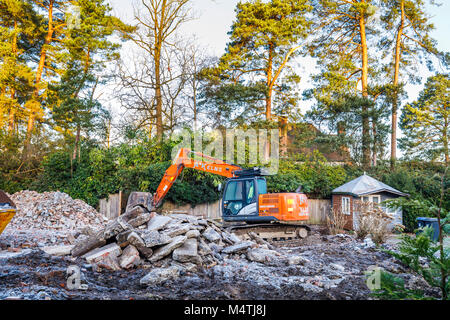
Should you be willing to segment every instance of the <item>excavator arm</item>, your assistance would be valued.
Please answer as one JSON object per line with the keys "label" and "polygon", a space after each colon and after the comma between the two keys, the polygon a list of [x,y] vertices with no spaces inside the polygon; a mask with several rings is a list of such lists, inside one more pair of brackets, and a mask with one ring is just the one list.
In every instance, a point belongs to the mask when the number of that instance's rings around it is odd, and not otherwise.
{"label": "excavator arm", "polygon": [[[223,176],[229,178],[236,177],[235,172],[242,169],[241,167],[227,163],[219,159],[214,158],[198,152],[194,152],[186,148],[179,149],[179,151],[171,166],[166,171],[159,185],[153,198],[153,205],[155,208],[159,206],[166,195],[184,168],[190,168]],[[193,159],[193,155],[201,159],[202,160]]]}

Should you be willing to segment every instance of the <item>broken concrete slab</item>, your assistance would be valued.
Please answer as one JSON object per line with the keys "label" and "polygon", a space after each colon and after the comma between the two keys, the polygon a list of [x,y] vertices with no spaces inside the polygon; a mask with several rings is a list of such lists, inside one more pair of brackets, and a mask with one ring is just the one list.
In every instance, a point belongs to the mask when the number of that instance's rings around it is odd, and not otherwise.
{"label": "broken concrete slab", "polygon": [[183,245],[173,251],[172,256],[173,259],[180,262],[189,262],[197,264],[201,264],[201,260],[198,254],[198,244],[196,239],[194,238],[190,238],[185,241]]}
{"label": "broken concrete slab", "polygon": [[290,256],[288,259],[288,264],[291,265],[304,265],[310,262],[308,259],[298,255],[293,255],[295,256]]}
{"label": "broken concrete slab", "polygon": [[180,224],[182,225],[177,225],[173,227],[167,229],[162,232],[162,234],[166,235],[172,238],[176,236],[185,234],[191,229],[189,224]]}
{"label": "broken concrete slab", "polygon": [[133,227],[138,227],[145,224],[146,223],[151,220],[152,214],[150,213],[143,213],[141,214],[135,218],[128,221],[129,224]]}
{"label": "broken concrete slab", "polygon": [[183,245],[187,238],[186,236],[178,236],[174,238],[173,238],[171,242],[170,243],[159,248],[155,250],[152,256],[149,260],[151,262],[155,262],[165,257],[170,254],[177,248]]}
{"label": "broken concrete slab", "polygon": [[119,259],[119,264],[121,268],[125,269],[129,269],[139,265],[141,262],[140,255],[139,257],[139,252],[133,245],[129,245],[123,250],[122,254]]}
{"label": "broken concrete slab", "polygon": [[105,256],[100,256],[97,260],[97,262],[93,263],[93,267],[94,269],[99,271],[99,269],[106,269],[112,271],[116,271],[121,270],[118,259],[118,257],[114,255],[109,255]]}
{"label": "broken concrete slab", "polygon": [[187,238],[198,238],[200,235],[200,231],[198,230],[189,230],[186,234]]}
{"label": "broken concrete slab", "polygon": [[172,240],[172,238],[165,234],[163,234],[155,230],[151,231],[148,231],[141,234],[142,239],[144,240],[145,244],[146,247],[151,248],[157,246],[164,245],[170,243]]}
{"label": "broken concrete slab", "polygon": [[280,254],[277,252],[273,250],[264,249],[260,248],[256,248],[252,249],[249,249],[247,253],[247,258],[251,261],[257,262],[265,264],[273,264],[278,258]]}
{"label": "broken concrete slab", "polygon": [[199,218],[195,216],[186,214],[178,213],[174,213],[167,215],[172,218],[190,223],[196,223]]}
{"label": "broken concrete slab", "polygon": [[140,279],[140,284],[146,286],[150,286],[159,285],[168,280],[172,280],[177,278],[179,276],[180,272],[180,268],[176,266],[171,266],[167,268],[155,268],[151,271],[147,275]]}
{"label": "broken concrete slab", "polygon": [[221,240],[221,235],[215,230],[211,227],[208,227],[202,234],[204,238],[211,242],[215,242]]}
{"label": "broken concrete slab", "polygon": [[5,251],[0,251],[0,260],[3,259],[8,259],[22,257],[32,253],[32,250],[30,249],[26,249],[15,252],[12,252],[4,250]]}
{"label": "broken concrete slab", "polygon": [[150,231],[158,231],[162,229],[171,221],[172,221],[172,218],[168,217],[169,216],[156,215],[148,222],[147,226],[147,230]]}
{"label": "broken concrete slab", "polygon": [[247,249],[255,245],[255,243],[251,241],[244,241],[225,248],[222,251],[223,254],[227,254],[236,253]]}
{"label": "broken concrete slab", "polygon": [[112,256],[117,257],[122,253],[122,251],[119,246],[115,243],[111,243],[111,244],[95,249],[89,252],[82,257],[85,258],[88,263],[96,263],[108,256]]}
{"label": "broken concrete slab", "polygon": [[47,246],[42,248],[43,251],[48,254],[54,256],[63,256],[70,255],[72,248],[73,250],[74,245],[62,245],[60,246]]}

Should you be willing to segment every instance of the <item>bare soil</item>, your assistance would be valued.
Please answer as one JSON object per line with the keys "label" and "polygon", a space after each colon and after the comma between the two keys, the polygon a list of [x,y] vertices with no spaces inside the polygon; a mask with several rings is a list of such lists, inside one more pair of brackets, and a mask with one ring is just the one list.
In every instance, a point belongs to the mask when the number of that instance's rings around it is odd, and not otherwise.
{"label": "bare soil", "polygon": [[[249,261],[245,259],[224,259],[221,264],[195,273],[185,273],[175,280],[169,280],[157,287],[145,287],[140,285],[139,280],[149,272],[150,264],[145,264],[130,271],[105,271],[97,272],[81,258],[61,257],[49,256],[29,241],[25,241],[23,247],[12,248],[13,244],[21,243],[19,238],[12,239],[7,235],[0,236],[0,249],[12,252],[21,251],[22,255],[9,258],[0,258],[0,299],[144,299],[197,299],[201,300],[220,299],[257,299],[268,300],[331,299],[344,300],[373,299],[367,286],[365,271],[371,266],[381,266],[388,271],[395,273],[411,283],[433,294],[433,291],[387,254],[373,248],[368,248],[350,236],[328,236],[323,228],[315,227],[308,238],[303,240],[275,242],[276,250],[284,255],[300,255],[304,262],[297,264],[276,264],[268,265]],[[67,285],[67,268],[74,265],[81,269],[81,283],[87,285],[88,289],[68,290]],[[388,246],[396,245],[394,240]]]}

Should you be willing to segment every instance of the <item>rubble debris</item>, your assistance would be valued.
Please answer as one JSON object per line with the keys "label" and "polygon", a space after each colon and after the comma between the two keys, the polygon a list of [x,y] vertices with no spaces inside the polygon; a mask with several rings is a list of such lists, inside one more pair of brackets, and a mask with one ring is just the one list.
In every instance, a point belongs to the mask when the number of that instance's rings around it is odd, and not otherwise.
{"label": "rubble debris", "polygon": [[140,284],[142,285],[149,286],[158,285],[168,280],[172,280],[178,277],[180,273],[180,268],[175,266],[170,266],[172,267],[164,268],[155,268],[149,273],[140,280]]}
{"label": "rubble debris", "polygon": [[13,251],[5,251],[7,250],[0,251],[0,260],[5,259],[9,259],[22,257],[30,254],[33,251],[30,249],[23,249],[25,250],[20,250],[15,252]]}
{"label": "rubble debris", "polygon": [[173,251],[173,259],[180,262],[188,262],[196,264],[201,264],[201,259],[199,255],[198,254],[198,244],[196,239],[194,238],[190,238],[186,240],[182,246],[178,248]]}
{"label": "rubble debris", "polygon": [[165,257],[170,254],[177,248],[183,245],[187,238],[186,236],[180,236],[182,235],[174,237],[171,242],[155,250],[153,254],[149,260],[151,262],[155,262]]}
{"label": "rubble debris", "polygon": [[119,263],[120,267],[124,269],[129,269],[133,267],[138,266],[141,262],[140,256],[139,255],[139,251],[132,245],[128,245],[123,251],[121,257],[120,255]]}
{"label": "rubble debris", "polygon": [[148,222],[147,229],[149,231],[158,231],[165,227],[172,219],[172,218],[166,216],[158,215],[154,217],[153,217],[149,223]]}
{"label": "rubble debris", "polygon": [[122,251],[119,246],[115,243],[111,243],[111,244],[95,249],[94,250],[89,252],[85,255],[82,257],[85,258],[88,263],[96,263],[108,256],[113,256],[118,257],[122,252]]}
{"label": "rubble debris", "polygon": [[236,253],[247,249],[248,248],[252,247],[255,243],[251,241],[244,241],[228,247],[227,247],[222,250],[222,253],[227,254]]}
{"label": "rubble debris", "polygon": [[71,251],[72,250],[74,246],[72,245],[61,245],[57,246],[47,246],[42,248],[43,251],[48,254],[54,256],[63,256],[70,255]]}
{"label": "rubble debris", "polygon": [[63,231],[67,233],[79,230],[88,226],[94,229],[99,229],[104,226],[107,219],[90,206],[83,201],[78,199],[73,199],[65,193],[61,192],[49,192],[39,193],[34,191],[24,190],[8,196],[15,202],[17,208],[17,212],[13,220],[11,221],[10,226],[16,229],[40,229],[38,230],[46,229]]}
{"label": "rubble debris", "polygon": [[215,242],[220,240],[222,239],[220,234],[215,230],[211,227],[209,227],[202,233],[203,237],[207,239],[207,240],[211,242]]}

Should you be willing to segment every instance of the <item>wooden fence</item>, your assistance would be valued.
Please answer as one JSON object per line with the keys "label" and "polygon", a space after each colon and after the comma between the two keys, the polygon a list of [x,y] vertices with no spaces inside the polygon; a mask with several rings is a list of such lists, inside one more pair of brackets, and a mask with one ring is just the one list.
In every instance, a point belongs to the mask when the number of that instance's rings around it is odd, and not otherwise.
{"label": "wooden fence", "polygon": [[104,216],[110,220],[112,220],[116,218],[121,214],[122,208],[124,208],[123,203],[123,196],[122,192],[117,193],[119,194],[113,194],[109,195],[108,199],[101,199],[99,202],[99,212]]}

